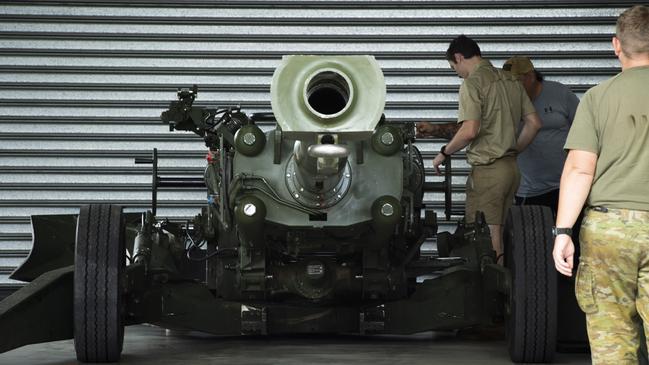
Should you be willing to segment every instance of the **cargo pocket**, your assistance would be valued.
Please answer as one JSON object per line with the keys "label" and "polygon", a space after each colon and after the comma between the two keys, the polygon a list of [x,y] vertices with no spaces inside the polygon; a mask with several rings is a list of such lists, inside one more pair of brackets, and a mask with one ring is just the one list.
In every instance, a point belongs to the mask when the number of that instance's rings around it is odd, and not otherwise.
{"label": "cargo pocket", "polygon": [[594,279],[591,268],[586,264],[581,263],[578,268],[576,279],[575,291],[577,302],[584,313],[589,314],[597,312],[598,308],[595,299],[593,284]]}

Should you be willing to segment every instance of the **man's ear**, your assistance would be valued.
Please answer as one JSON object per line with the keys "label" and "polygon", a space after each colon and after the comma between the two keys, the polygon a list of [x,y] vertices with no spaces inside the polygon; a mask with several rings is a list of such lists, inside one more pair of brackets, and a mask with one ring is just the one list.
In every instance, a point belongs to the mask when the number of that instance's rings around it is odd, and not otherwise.
{"label": "man's ear", "polygon": [[458,64],[460,63],[460,61],[465,59],[463,55],[460,53],[454,53],[454,55],[455,63]]}
{"label": "man's ear", "polygon": [[524,75],[525,79],[527,82],[531,82],[536,79],[536,73],[532,70]]}
{"label": "man's ear", "polygon": [[612,39],[612,44],[615,54],[618,58],[622,51],[622,48],[620,40],[615,36],[613,36]]}

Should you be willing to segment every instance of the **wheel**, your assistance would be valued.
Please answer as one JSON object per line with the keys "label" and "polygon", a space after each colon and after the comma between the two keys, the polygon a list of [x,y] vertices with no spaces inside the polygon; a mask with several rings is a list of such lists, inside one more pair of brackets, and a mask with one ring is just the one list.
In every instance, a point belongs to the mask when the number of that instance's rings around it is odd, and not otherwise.
{"label": "wheel", "polygon": [[549,208],[540,206],[514,206],[510,209],[505,225],[504,239],[505,249],[505,265],[511,272],[511,289],[510,296],[506,302],[505,315],[509,352],[512,361],[524,363],[551,362],[554,356],[556,345],[557,319],[557,277],[552,258],[553,238],[551,231],[553,214]]}
{"label": "wheel", "polygon": [[82,362],[118,362],[122,350],[124,329],[123,312],[124,307],[121,286],[125,269],[124,223],[121,206],[104,205],[87,205],[81,207],[77,225],[74,283],[74,341],[77,359]]}

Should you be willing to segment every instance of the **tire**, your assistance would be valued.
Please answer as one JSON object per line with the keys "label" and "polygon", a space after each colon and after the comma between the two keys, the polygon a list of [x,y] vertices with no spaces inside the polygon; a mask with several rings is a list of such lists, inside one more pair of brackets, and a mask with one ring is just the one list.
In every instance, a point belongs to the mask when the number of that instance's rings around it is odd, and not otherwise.
{"label": "tire", "polygon": [[512,288],[506,304],[505,313],[508,346],[511,360],[518,363],[547,363],[553,360],[556,348],[557,322],[557,278],[552,258],[553,238],[551,231],[553,214],[549,208],[540,206],[513,206],[509,211],[504,231],[505,257],[505,266],[510,270]]}
{"label": "tire", "polygon": [[123,312],[124,308],[121,284],[123,280],[125,268],[124,224],[121,206],[103,205],[87,205],[81,207],[77,225],[74,283],[74,341],[77,359],[82,362],[119,362],[123,344],[124,328]]}

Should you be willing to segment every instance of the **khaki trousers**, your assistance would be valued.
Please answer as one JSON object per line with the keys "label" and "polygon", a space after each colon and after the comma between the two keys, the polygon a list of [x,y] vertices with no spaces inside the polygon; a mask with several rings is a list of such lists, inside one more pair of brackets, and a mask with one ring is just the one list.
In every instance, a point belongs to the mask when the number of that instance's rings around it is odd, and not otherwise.
{"label": "khaki trousers", "polygon": [[492,225],[503,225],[509,209],[512,206],[515,194],[518,188],[520,179],[520,175],[515,157],[511,156],[505,156],[488,165],[481,165],[473,166],[467,180],[466,189],[466,206],[465,215],[467,223],[472,223],[475,219],[476,210],[484,213],[487,224]]}

